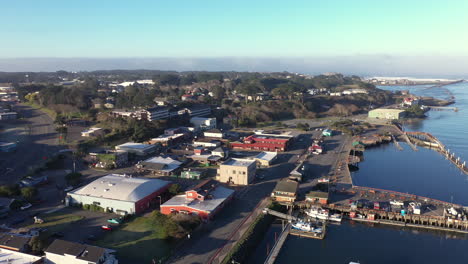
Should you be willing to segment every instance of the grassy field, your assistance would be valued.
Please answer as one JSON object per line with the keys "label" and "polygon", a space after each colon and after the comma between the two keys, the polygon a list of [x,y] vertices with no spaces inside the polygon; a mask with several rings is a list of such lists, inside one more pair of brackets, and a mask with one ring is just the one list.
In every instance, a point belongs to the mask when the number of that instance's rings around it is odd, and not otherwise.
{"label": "grassy field", "polygon": [[35,103],[30,102],[26,102],[25,104],[30,106],[38,110],[40,110],[44,112],[53,120],[55,120],[56,116],[57,116],[56,112],[52,110],[41,106]]}
{"label": "grassy field", "polygon": [[160,260],[165,258],[169,255],[171,246],[168,242],[164,240],[164,233],[152,222],[150,218],[144,217],[138,217],[123,225],[117,230],[108,233],[100,240],[96,242],[96,245],[107,248],[111,248],[117,250],[117,258],[123,263],[151,263],[152,259],[156,259],[156,264]]}

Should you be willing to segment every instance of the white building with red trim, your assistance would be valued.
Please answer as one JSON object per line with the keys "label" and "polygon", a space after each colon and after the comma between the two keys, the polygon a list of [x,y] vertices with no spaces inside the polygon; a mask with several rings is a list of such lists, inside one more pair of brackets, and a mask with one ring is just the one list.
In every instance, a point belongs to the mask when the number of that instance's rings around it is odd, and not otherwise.
{"label": "white building with red trim", "polygon": [[211,219],[227,202],[231,200],[235,191],[222,186],[216,181],[208,179],[195,186],[195,187],[185,192],[185,194],[175,196],[161,205],[161,213],[166,214],[182,213],[186,214],[197,215],[204,220]]}

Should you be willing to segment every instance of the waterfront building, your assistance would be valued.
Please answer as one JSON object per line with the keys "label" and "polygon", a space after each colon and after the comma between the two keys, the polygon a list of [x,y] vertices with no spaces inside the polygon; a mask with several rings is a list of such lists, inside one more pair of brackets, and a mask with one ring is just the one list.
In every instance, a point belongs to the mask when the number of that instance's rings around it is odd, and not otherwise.
{"label": "waterfront building", "polygon": [[380,109],[376,109],[369,111],[368,116],[369,118],[384,119],[389,119],[391,120],[396,119],[400,119],[404,117],[405,117],[406,112],[404,110],[396,109],[390,109],[378,108]]}
{"label": "waterfront building", "polygon": [[310,192],[306,194],[306,201],[307,201],[315,203],[317,202],[321,204],[328,204],[328,200],[329,196],[328,192],[316,191],[310,191]]}
{"label": "waterfront building", "polygon": [[207,220],[213,218],[214,215],[222,209],[227,202],[231,200],[235,191],[224,187],[214,180],[207,179],[194,187],[186,191],[185,194],[175,196],[161,205],[161,213],[168,215],[178,213],[194,215],[198,215],[202,219]]}
{"label": "waterfront building", "polygon": [[277,184],[271,195],[272,200],[282,203],[292,203],[296,200],[297,196],[297,192],[299,184],[297,181],[286,179],[281,179]]}

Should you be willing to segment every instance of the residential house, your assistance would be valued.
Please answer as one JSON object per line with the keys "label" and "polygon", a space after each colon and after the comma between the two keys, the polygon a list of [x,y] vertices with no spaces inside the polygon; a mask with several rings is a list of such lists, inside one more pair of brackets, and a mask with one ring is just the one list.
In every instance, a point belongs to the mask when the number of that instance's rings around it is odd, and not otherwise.
{"label": "residential house", "polygon": [[111,254],[116,251],[94,246],[78,243],[57,239],[55,239],[44,252],[45,252],[45,264],[118,264],[118,262],[114,255]]}

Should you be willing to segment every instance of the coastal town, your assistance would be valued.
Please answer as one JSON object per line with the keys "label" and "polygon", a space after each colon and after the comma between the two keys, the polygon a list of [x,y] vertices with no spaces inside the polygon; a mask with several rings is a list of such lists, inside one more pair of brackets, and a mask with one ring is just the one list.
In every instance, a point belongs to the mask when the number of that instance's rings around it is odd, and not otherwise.
{"label": "coastal town", "polygon": [[[90,85],[90,80],[76,74],[64,72],[55,76],[57,82],[52,85],[21,75],[22,82],[0,84],[2,110],[0,114],[2,173],[0,191],[1,227],[0,239],[1,261],[15,259],[16,263],[225,263],[244,262],[268,226],[274,221],[282,221],[283,229],[267,258],[267,263],[274,263],[288,234],[315,239],[325,239],[329,225],[351,221],[462,233],[468,233],[467,209],[461,205],[412,194],[355,185],[351,176],[365,156],[366,149],[391,142],[398,148],[400,142],[405,142],[416,151],[421,147],[431,148],[445,157],[464,173],[468,173],[465,162],[448,150],[440,140],[425,132],[406,132],[400,121],[407,118],[421,117],[427,111],[458,111],[448,105],[454,102],[417,96],[406,91],[389,93],[355,77],[350,78],[337,74],[311,76],[289,73],[265,74],[256,82],[238,77],[202,76],[205,80],[186,85],[175,84],[173,78],[185,78],[172,73],[153,79],[108,81],[109,75],[99,76],[92,82],[96,90],[94,94],[75,94],[89,103],[86,109],[66,97],[68,91]],[[293,105],[319,101],[326,105],[317,106],[313,115],[300,113],[293,117],[262,121],[245,110],[253,107],[260,108],[289,102]],[[183,89],[180,96],[152,97],[154,90]],[[144,104],[135,103],[141,91],[145,93]],[[329,80],[328,89],[323,84],[323,80]],[[271,89],[266,89],[268,83],[275,83]],[[55,93],[56,99],[48,99],[51,93]],[[135,100],[123,101],[131,95]],[[314,88],[306,88],[309,81]],[[69,99],[69,108],[63,105]]]}

